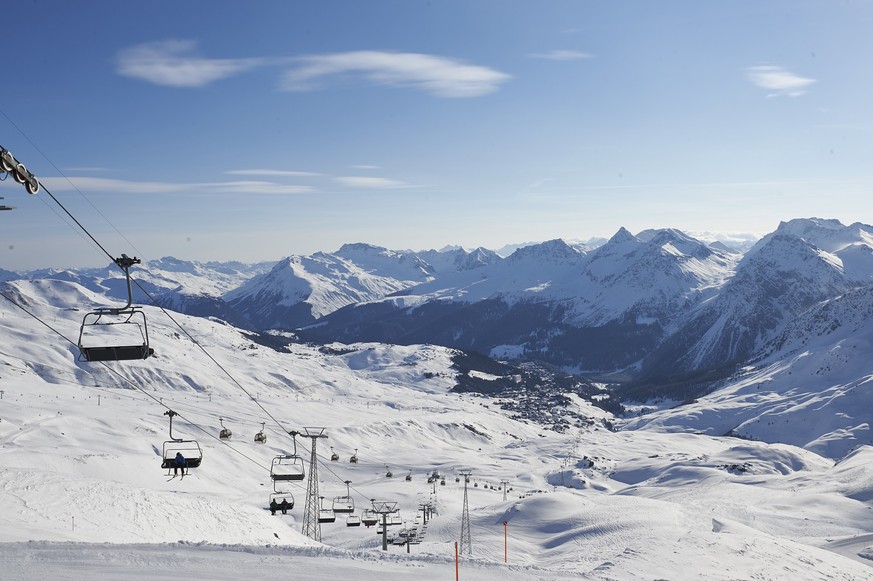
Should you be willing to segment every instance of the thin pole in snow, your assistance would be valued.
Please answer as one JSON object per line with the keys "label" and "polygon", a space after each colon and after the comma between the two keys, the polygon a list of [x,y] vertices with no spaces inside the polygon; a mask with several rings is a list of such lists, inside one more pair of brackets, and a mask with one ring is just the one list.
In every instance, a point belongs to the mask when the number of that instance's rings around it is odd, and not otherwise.
{"label": "thin pole in snow", "polygon": [[507,538],[507,529],[508,521],[504,519],[503,523],[504,529],[504,563],[508,562],[507,559],[507,545],[508,547]]}
{"label": "thin pole in snow", "polygon": [[458,548],[459,544],[456,540],[454,544],[455,550],[455,565],[456,581],[459,581],[459,552]]}

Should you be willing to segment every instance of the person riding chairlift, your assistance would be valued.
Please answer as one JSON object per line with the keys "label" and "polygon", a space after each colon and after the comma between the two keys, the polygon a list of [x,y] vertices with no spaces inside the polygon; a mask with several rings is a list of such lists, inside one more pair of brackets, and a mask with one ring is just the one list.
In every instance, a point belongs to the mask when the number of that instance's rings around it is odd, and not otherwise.
{"label": "person riding chairlift", "polygon": [[181,468],[183,477],[185,474],[185,470],[187,462],[181,452],[177,452],[173,462],[174,476],[179,474],[178,472]]}

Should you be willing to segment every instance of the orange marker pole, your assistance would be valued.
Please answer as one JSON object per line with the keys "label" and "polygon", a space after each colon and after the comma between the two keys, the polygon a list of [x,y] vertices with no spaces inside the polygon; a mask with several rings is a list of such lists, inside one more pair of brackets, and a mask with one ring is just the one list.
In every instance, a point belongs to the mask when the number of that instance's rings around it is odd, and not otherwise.
{"label": "orange marker pole", "polygon": [[455,563],[456,581],[459,581],[459,558],[458,547],[458,543],[457,540],[454,544],[455,548]]}

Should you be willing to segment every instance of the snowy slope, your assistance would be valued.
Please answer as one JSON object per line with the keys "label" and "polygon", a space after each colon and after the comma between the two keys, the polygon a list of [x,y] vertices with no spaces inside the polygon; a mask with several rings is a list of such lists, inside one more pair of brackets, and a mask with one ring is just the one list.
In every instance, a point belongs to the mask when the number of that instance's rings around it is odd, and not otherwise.
{"label": "snowy slope", "polygon": [[816,306],[791,322],[781,334],[768,345],[757,362],[740,370],[726,385],[688,405],[651,414],[630,422],[627,427],[663,430],[683,430],[718,435],[732,433],[742,437],[771,442],[783,442],[806,448],[837,460],[859,446],[873,444],[873,368],[869,365],[873,357],[873,287],[868,286]]}
{"label": "snowy slope", "polygon": [[664,377],[665,366],[674,374],[696,370],[732,367],[756,355],[766,342],[778,335],[789,322],[817,304],[871,283],[873,274],[873,254],[872,227],[859,225],[845,226],[834,220],[806,219],[782,223],[776,231],[766,236],[744,256],[737,266],[735,274],[721,286],[717,296],[683,318],[681,327],[644,361],[644,373]]}
{"label": "snowy slope", "polygon": [[[873,529],[869,516],[873,500],[873,448],[863,446],[839,464],[800,448],[711,436],[643,430],[608,431],[598,422],[562,434],[507,417],[490,399],[452,393],[451,351],[438,347],[371,344],[317,348],[297,344],[282,353],[258,345],[230,326],[182,315],[177,318],[235,378],[236,384],[155,309],[146,307],[156,356],[145,361],[102,366],[75,362],[75,348],[5,300],[0,300],[0,520],[0,557],[4,579],[154,578],[173,575],[205,579],[296,577],[334,579],[353,574],[357,579],[452,578],[455,541],[459,539],[464,492],[455,476],[462,467],[474,471],[468,490],[473,556],[460,559],[462,579],[732,579],[736,578],[865,579],[872,575]],[[437,509],[421,544],[382,551],[373,529],[322,524],[322,545],[302,536],[304,486],[292,486],[297,505],[286,517],[263,510],[270,489],[269,468],[273,456],[294,449],[285,429],[325,426],[329,438],[319,442],[318,491],[328,500],[345,493],[344,480],[352,480],[352,494],[360,510],[373,498],[399,502],[401,520],[414,527],[418,504],[431,501]],[[101,297],[74,284],[55,281],[4,286],[22,304],[67,336],[76,334],[81,307]],[[177,411],[174,434],[197,439],[203,448],[203,465],[182,479],[169,479],[160,468],[159,450],[168,436],[164,405]],[[219,417],[235,432],[229,442],[218,440]],[[605,413],[579,401],[579,411],[600,419]],[[446,476],[446,485],[425,482],[434,469]],[[267,444],[252,440],[265,421]],[[508,564],[503,563],[504,520],[508,542]],[[309,445],[298,440],[298,451],[308,458]],[[330,446],[340,454],[340,462],[329,461]],[[512,491],[495,490],[506,479]],[[356,450],[360,464],[347,462]]]}

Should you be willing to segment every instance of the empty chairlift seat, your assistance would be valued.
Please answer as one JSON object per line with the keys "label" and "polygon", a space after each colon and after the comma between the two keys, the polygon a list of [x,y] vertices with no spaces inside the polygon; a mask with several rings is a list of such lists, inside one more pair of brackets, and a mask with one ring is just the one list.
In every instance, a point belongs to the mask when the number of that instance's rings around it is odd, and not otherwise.
{"label": "empty chairlift seat", "polygon": [[299,481],[305,479],[305,472],[303,460],[299,456],[293,455],[281,455],[273,458],[271,469],[271,478],[275,481]]}

